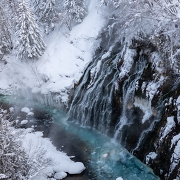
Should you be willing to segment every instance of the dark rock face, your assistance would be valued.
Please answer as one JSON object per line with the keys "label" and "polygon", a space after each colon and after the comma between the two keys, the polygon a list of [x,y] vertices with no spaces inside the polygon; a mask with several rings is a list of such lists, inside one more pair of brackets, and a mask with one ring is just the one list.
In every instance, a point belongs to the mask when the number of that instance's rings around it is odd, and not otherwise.
{"label": "dark rock face", "polygon": [[[159,71],[160,66],[156,65],[152,59],[153,54],[163,55],[163,47],[158,47],[146,37],[145,40],[133,39],[130,45],[126,44],[123,38],[118,39],[106,33],[102,35],[102,42],[100,47],[96,53],[93,62],[90,63],[71,95],[69,111],[69,120],[75,120],[85,126],[89,126],[98,130],[106,134],[115,139],[142,161],[150,165],[154,172],[163,179],[176,179],[179,175],[180,155],[173,155],[177,151],[177,147],[179,139],[172,145],[172,138],[179,135],[180,127],[178,120],[177,103],[177,99],[180,94],[179,89],[179,78],[170,67],[164,68],[164,64]],[[173,117],[174,126],[168,126],[168,117]],[[153,153],[157,155],[147,160],[148,154]],[[132,53],[127,57],[128,51]],[[167,44],[165,38],[163,44]],[[161,42],[163,37],[159,36]]]}

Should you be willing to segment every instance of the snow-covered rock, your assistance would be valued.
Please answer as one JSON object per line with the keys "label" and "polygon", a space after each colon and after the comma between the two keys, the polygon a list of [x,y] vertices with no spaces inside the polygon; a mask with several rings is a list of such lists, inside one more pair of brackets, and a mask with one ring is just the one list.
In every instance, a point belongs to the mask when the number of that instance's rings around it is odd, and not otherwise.
{"label": "snow-covered rock", "polygon": [[146,164],[148,164],[149,160],[152,159],[152,160],[156,158],[157,157],[157,153],[153,152],[150,152],[146,157]]}
{"label": "snow-covered rock", "polygon": [[23,112],[27,113],[27,115],[30,111],[31,110],[27,107],[24,107],[20,110]]}
{"label": "snow-covered rock", "polygon": [[21,123],[21,125],[24,125],[28,123],[28,120],[22,120]]}
{"label": "snow-covered rock", "polygon": [[119,177],[115,180],[123,180],[123,178],[121,177]]}

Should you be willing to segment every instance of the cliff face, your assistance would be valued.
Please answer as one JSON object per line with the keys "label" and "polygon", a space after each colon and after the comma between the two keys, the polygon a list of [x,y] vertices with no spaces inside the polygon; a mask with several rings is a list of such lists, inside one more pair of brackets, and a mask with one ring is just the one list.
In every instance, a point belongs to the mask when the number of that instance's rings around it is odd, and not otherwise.
{"label": "cliff face", "polygon": [[[120,143],[139,159],[152,167],[156,175],[163,179],[177,179],[180,174],[179,170],[180,160],[180,122],[179,118],[180,96],[180,92],[179,88],[180,84],[178,54],[178,41],[173,39],[178,34],[176,30],[173,31],[173,36],[164,31],[164,28],[170,29],[172,26],[176,28],[179,25],[172,23],[166,24],[163,28],[156,33],[148,32],[139,30],[130,34],[130,36],[122,36],[122,28],[121,23],[115,23],[115,19],[110,21],[108,26],[101,35],[101,45],[97,50],[92,61],[88,66],[79,82],[72,92],[69,104],[69,120],[75,120],[83,125],[92,127],[110,136]],[[154,23],[149,24],[150,29]]]}

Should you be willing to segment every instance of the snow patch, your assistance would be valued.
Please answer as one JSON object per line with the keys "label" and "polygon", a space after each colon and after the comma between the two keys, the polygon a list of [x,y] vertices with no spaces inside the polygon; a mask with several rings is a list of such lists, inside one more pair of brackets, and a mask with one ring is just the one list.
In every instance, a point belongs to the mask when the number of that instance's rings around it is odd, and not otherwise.
{"label": "snow patch", "polygon": [[151,100],[142,99],[142,98],[135,97],[134,106],[137,107],[138,107],[143,111],[144,115],[142,121],[143,124],[145,122],[152,116],[153,112],[152,114],[151,104]]}
{"label": "snow patch", "polygon": [[125,51],[125,55],[123,56],[123,60],[124,60],[122,65],[120,69],[120,73],[119,75],[120,79],[124,78],[130,71],[130,70],[132,67],[134,61],[133,57],[134,58],[136,54],[136,51],[131,49],[126,49]]}
{"label": "snow patch", "polygon": [[9,110],[11,113],[14,112],[14,108],[12,107],[10,107]]}
{"label": "snow patch", "polygon": [[115,179],[117,180],[123,180],[123,178],[122,177],[118,177],[118,178]]}
{"label": "snow patch", "polygon": [[28,120],[22,120],[21,123],[21,125],[24,125],[28,123]]}
{"label": "snow patch", "polygon": [[0,174],[0,179],[4,179],[9,177],[4,174]]}
{"label": "snow patch", "polygon": [[21,112],[24,112],[28,114],[30,111],[31,110],[27,107],[23,107],[21,110]]}
{"label": "snow patch", "polygon": [[172,140],[171,141],[171,150],[173,146],[173,145],[177,143],[178,140],[179,142],[180,138],[180,134],[179,134],[175,136],[174,136]]}
{"label": "snow patch", "polygon": [[162,128],[162,135],[160,140],[161,140],[170,132],[171,132],[172,129],[175,125],[174,116],[169,117],[167,118],[167,122],[164,128]]}
{"label": "snow patch", "polygon": [[180,140],[179,140],[174,150],[174,152],[171,157],[171,166],[170,171],[172,172],[174,169],[179,163],[180,159],[179,160],[180,148]]}
{"label": "snow patch", "polygon": [[158,88],[162,85],[164,81],[164,77],[162,75],[158,80],[157,82],[152,81],[147,84],[146,91],[146,97],[147,97],[151,100],[152,100],[155,94],[158,93]]}
{"label": "snow patch", "polygon": [[30,116],[34,116],[34,113],[32,112],[28,112],[27,115]]}
{"label": "snow patch", "polygon": [[157,156],[158,155],[154,152],[150,152],[146,157],[146,163],[147,165],[150,159],[154,160]]}

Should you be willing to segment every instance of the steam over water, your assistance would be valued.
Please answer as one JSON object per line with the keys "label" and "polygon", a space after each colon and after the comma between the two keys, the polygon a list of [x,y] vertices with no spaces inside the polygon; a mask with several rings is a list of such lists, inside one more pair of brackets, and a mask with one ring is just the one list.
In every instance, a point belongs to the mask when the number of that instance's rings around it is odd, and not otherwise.
{"label": "steam over water", "polygon": [[[85,164],[86,168],[85,173],[88,175],[83,179],[100,180],[114,180],[118,177],[122,177],[126,180],[133,180],[131,179],[140,180],[155,180],[160,179],[154,175],[151,169],[146,166],[133,156],[125,149],[121,145],[116,143],[110,138],[100,133],[93,129],[89,128],[84,128],[79,125],[72,122],[66,121],[67,115],[63,111],[59,110],[30,101],[26,102],[25,100],[11,99],[11,97],[5,97],[1,98],[1,102],[11,102],[16,109],[23,107],[21,106],[33,107],[35,112],[37,110],[34,108],[40,109],[45,112],[49,113],[52,117],[54,121],[51,126],[40,129],[44,131],[48,129],[46,128],[51,128],[47,134],[52,140],[59,150],[68,150],[71,154],[67,155],[78,155],[81,160]],[[45,124],[43,120],[38,125]],[[75,148],[77,152],[73,151]]]}

